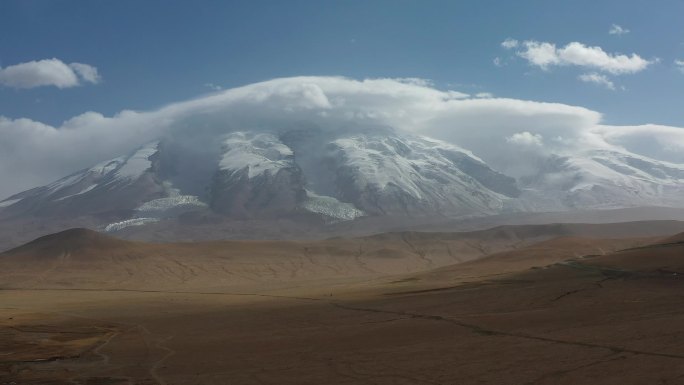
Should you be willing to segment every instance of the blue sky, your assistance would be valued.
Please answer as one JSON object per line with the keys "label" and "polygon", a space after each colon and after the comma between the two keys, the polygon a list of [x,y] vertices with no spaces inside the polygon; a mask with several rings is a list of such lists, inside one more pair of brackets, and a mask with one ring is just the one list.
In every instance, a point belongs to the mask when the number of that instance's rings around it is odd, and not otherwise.
{"label": "blue sky", "polygon": [[[684,2],[680,1],[359,1],[23,1],[0,1],[0,67],[55,57],[65,63],[84,63],[97,68],[101,80],[95,85],[85,81],[81,86],[64,88],[49,86],[30,88],[0,87],[0,115],[14,119],[24,117],[54,125],[89,110],[109,115],[125,109],[148,110],[176,101],[189,99],[212,91],[207,84],[229,88],[278,77],[301,75],[341,75],[358,79],[384,77],[415,77],[433,80],[437,88],[452,89],[472,94],[486,91],[496,96],[583,106],[603,113],[606,124],[632,124],[653,123],[684,126],[684,75],[674,62],[684,58]],[[554,43],[560,48],[573,41],[601,49],[610,54],[635,54],[654,63],[636,73],[617,75],[571,65],[542,69],[500,45],[506,38]],[[592,72],[609,77],[615,89],[578,80],[578,76]],[[621,35],[608,33],[614,23],[630,31]],[[493,64],[498,56],[503,66]]]}

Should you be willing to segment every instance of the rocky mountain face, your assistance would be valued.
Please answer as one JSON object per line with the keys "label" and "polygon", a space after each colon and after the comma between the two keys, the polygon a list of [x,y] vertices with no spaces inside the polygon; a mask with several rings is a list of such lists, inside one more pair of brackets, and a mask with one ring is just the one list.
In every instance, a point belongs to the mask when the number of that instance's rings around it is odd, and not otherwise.
{"label": "rocky mountain face", "polygon": [[519,211],[552,211],[593,208],[616,208],[648,205],[684,207],[684,166],[658,161],[626,152],[595,150],[571,156],[556,154],[545,159],[534,173],[516,180],[495,170],[466,149],[426,137],[405,134],[386,127],[333,131],[305,126],[281,131],[239,130],[212,136],[210,146],[192,145],[170,136],[47,185],[17,194],[0,202],[0,218],[34,217],[39,218],[96,218],[102,228],[111,231],[189,215],[206,215],[240,219],[315,218],[326,222],[346,221],[361,217],[469,216]]}

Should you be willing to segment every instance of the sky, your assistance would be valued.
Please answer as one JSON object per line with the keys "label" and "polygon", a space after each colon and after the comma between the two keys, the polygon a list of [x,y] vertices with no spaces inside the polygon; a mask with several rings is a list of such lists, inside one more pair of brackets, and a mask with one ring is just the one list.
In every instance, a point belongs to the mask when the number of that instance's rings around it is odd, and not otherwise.
{"label": "sky", "polygon": [[[531,129],[539,124],[534,114],[552,104],[552,113],[543,112],[543,124],[555,125],[547,118],[567,108],[590,120],[591,131],[614,144],[634,147],[633,142],[650,142],[639,147],[643,154],[683,163],[678,145],[659,151],[664,144],[684,142],[679,127],[684,127],[684,47],[684,1],[430,1],[382,0],[368,1],[153,1],[60,1],[7,0],[0,2],[0,180],[17,179],[13,187],[0,188],[0,196],[59,177],[71,167],[81,167],[151,136],[158,131],[145,128],[142,122],[165,111],[186,110],[193,100],[204,100],[227,90],[276,78],[307,76],[363,79],[412,79],[412,91],[423,96],[430,90],[460,95],[475,112],[484,103],[505,110],[513,105],[534,106],[534,113],[518,106],[518,116],[532,116],[532,121],[522,121],[513,133],[502,129],[501,140],[533,142],[544,135]],[[318,89],[335,94],[349,85],[331,84],[308,78]],[[416,122],[417,129],[454,141],[465,141],[464,136],[432,131]],[[67,147],[90,146],[92,151],[80,148],[65,154]],[[287,94],[280,85],[267,93]],[[662,134],[655,142],[648,140],[650,132]],[[108,148],[98,143],[105,139],[116,143]],[[467,109],[463,114],[483,117]],[[479,127],[474,119],[466,122]],[[442,124],[465,121],[456,119]]]}

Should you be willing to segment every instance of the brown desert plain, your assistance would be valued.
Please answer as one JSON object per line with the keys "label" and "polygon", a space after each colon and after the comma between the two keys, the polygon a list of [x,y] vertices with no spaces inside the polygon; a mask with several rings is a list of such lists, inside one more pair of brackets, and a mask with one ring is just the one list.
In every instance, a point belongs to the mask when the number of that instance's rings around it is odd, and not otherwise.
{"label": "brown desert plain", "polygon": [[156,244],[116,239],[90,230],[74,229],[46,236],[0,254],[0,385],[41,384],[121,385],[130,384],[503,384],[684,384],[684,222],[653,221],[606,224],[568,224],[505,226],[468,233],[433,233],[405,232],[312,241],[227,241]]}

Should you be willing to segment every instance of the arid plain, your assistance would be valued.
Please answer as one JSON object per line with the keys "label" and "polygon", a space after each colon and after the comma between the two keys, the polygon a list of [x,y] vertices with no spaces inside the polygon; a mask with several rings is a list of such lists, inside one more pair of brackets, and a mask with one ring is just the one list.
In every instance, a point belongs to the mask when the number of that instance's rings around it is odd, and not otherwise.
{"label": "arid plain", "polygon": [[684,248],[684,222],[656,221],[593,225],[551,225],[505,226],[470,233],[391,233],[359,238],[338,238],[321,241],[232,241],[170,244],[154,244],[119,240],[86,230],[71,230],[42,238],[0,255],[0,384],[581,384],[684,384]]}

